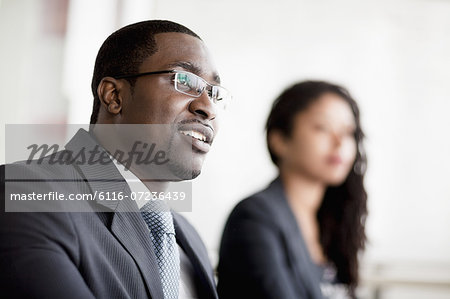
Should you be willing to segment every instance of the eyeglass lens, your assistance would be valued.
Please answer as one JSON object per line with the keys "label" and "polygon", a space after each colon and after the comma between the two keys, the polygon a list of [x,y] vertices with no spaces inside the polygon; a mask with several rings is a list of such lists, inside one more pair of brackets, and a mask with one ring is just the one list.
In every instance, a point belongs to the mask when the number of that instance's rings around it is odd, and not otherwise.
{"label": "eyeglass lens", "polygon": [[181,73],[176,73],[175,78],[175,89],[183,93],[197,97],[199,97],[208,86],[208,96],[215,102],[220,101],[224,98],[225,94],[225,90],[219,86],[210,86],[201,78],[191,73]]}

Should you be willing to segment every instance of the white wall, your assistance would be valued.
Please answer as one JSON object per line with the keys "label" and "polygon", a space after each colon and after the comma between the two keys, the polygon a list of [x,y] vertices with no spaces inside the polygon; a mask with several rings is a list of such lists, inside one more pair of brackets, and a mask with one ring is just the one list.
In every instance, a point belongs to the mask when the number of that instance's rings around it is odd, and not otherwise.
{"label": "white wall", "polygon": [[[93,1],[71,1],[68,33],[64,49],[58,45],[53,48],[57,53],[51,57],[42,48],[50,42],[38,39],[33,27],[39,21],[36,2],[4,0],[0,3],[0,60],[1,108],[2,123],[40,121],[51,115],[63,114],[71,123],[88,123],[91,109],[90,82],[95,55],[100,44],[108,34],[123,24],[149,18],[168,19],[182,23],[197,32],[207,43],[214,55],[225,86],[233,92],[235,100],[225,116],[221,131],[200,178],[194,181],[194,211],[185,214],[199,230],[214,258],[223,225],[229,211],[241,199],[264,186],[276,174],[266,153],[263,128],[272,100],[290,83],[309,78],[330,80],[347,86],[361,106],[363,124],[366,131],[369,166],[367,177],[370,215],[368,221],[370,244],[366,256],[366,261],[434,261],[450,264],[450,167],[449,113],[450,109],[450,1],[394,1],[309,1],[205,0],[103,1],[104,5],[93,6]],[[51,67],[34,69],[39,59],[47,61]],[[61,79],[49,84],[45,75]]]}

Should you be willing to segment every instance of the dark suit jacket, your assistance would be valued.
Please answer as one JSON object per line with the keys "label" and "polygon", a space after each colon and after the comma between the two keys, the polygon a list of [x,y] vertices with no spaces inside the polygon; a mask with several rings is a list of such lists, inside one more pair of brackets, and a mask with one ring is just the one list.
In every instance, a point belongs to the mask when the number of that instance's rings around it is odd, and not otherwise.
{"label": "dark suit jacket", "polygon": [[[86,212],[69,212],[13,213],[4,211],[5,191],[5,166],[1,166],[2,206],[0,216],[0,295],[3,298],[163,298],[157,263],[146,224],[140,214],[136,204],[128,200],[118,201],[97,201],[86,204]],[[83,194],[98,191],[123,192],[127,195],[131,192],[127,184],[118,171],[114,164],[102,165],[45,165],[17,163],[6,165],[8,171],[16,175],[40,180],[39,190],[54,191]],[[212,268],[209,261],[206,249],[194,228],[179,214],[173,213],[177,242],[185,252],[195,268],[195,284],[200,298],[217,298]],[[89,150],[97,144],[87,131],[80,130],[66,146],[66,149],[76,152],[82,147]],[[20,182],[11,188],[16,192],[33,192],[36,186],[31,182]],[[60,178],[59,182],[53,179]]]}
{"label": "dark suit jacket", "polygon": [[320,271],[311,260],[296,220],[286,200],[281,180],[278,178],[270,184],[268,188],[240,202],[233,210],[226,224],[221,242],[218,272],[219,277],[218,290],[220,298],[225,299],[253,298],[264,299],[283,299],[322,298],[320,287]]}

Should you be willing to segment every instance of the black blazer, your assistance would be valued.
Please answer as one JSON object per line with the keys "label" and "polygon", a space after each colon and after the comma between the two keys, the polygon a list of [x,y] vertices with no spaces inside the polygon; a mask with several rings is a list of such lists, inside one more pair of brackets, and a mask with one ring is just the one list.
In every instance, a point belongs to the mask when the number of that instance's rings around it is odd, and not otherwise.
{"label": "black blazer", "polygon": [[[3,298],[163,298],[163,294],[156,260],[147,227],[136,205],[130,201],[97,201],[87,204],[84,212],[57,212],[19,213],[5,212],[4,206],[10,192],[34,192],[36,186],[31,182],[9,183],[9,189],[5,199],[5,166],[1,166],[1,202],[2,206],[0,214],[0,293]],[[8,171],[20,176],[40,180],[39,190],[84,194],[99,191],[123,192],[129,195],[131,191],[126,182],[121,176],[114,164],[100,165],[90,165],[86,163],[79,165],[26,165],[22,163],[6,165]],[[177,242],[185,252],[195,268],[195,284],[200,298],[217,298],[214,277],[206,249],[194,228],[179,214],[173,213]],[[75,152],[84,147],[88,150],[94,148],[97,144],[87,131],[80,130],[65,147]]]}
{"label": "black blazer", "polygon": [[320,271],[313,263],[310,257],[296,220],[287,202],[281,181],[278,177],[268,188],[245,199],[236,206],[229,217],[224,230],[220,248],[220,257],[218,269],[218,290],[220,298],[225,299],[253,298],[264,299],[283,299],[322,298],[320,287]]}

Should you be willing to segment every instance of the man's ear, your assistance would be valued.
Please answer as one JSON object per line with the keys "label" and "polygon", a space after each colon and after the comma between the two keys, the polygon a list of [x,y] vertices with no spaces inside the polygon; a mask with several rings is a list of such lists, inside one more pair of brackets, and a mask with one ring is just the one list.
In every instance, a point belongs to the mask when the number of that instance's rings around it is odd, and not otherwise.
{"label": "man's ear", "polygon": [[97,89],[97,93],[100,101],[102,105],[109,113],[114,114],[119,114],[122,109],[122,105],[123,101],[121,92],[123,88],[123,83],[116,79],[111,77],[104,77],[100,82]]}

